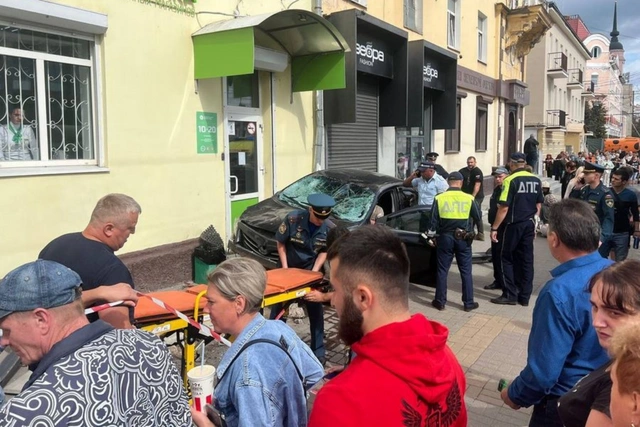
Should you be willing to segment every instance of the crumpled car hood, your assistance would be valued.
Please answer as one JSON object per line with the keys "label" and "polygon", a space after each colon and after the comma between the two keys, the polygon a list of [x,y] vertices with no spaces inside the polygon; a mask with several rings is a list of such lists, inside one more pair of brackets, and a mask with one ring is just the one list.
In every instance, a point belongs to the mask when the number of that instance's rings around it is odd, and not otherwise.
{"label": "crumpled car hood", "polygon": [[[255,205],[248,207],[240,217],[241,221],[253,228],[260,229],[274,235],[287,214],[294,210],[301,209],[300,208],[288,205],[278,199],[276,195],[272,197],[264,200]],[[337,226],[344,226],[349,228],[358,224],[346,221],[339,220],[330,215],[330,221]]]}
{"label": "crumpled car hood", "polygon": [[241,221],[254,228],[258,228],[271,233],[275,234],[279,226],[288,213],[297,208],[285,204],[272,197],[247,208],[240,218]]}

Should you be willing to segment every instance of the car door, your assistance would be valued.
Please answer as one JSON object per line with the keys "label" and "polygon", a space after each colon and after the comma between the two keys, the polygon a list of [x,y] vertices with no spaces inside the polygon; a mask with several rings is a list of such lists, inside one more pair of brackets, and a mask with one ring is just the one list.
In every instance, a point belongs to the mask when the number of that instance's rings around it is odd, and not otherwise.
{"label": "car door", "polygon": [[425,214],[430,213],[430,208],[423,206],[416,206],[387,215],[377,220],[377,224],[381,224],[391,228],[396,235],[403,241],[406,247],[410,262],[410,282],[431,285],[435,284],[435,265],[431,265],[433,257],[432,256],[433,249],[425,243],[421,236],[422,229],[426,227],[424,223]]}

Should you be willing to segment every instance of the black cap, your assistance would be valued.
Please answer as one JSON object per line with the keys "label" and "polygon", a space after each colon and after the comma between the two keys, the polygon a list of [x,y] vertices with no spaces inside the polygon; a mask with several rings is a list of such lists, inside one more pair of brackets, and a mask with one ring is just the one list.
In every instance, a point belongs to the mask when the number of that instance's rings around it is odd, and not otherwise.
{"label": "black cap", "polygon": [[448,177],[448,181],[461,181],[464,179],[461,173],[456,171],[452,172],[451,172]]}
{"label": "black cap", "polygon": [[430,152],[426,154],[426,157],[429,158],[436,158],[440,155],[438,153],[434,152]]}
{"label": "black cap", "polygon": [[435,163],[428,161],[425,162],[422,162],[418,168],[417,167],[418,171],[422,172],[425,170],[430,169],[434,169],[435,171]]}
{"label": "black cap", "polygon": [[511,154],[510,159],[511,161],[521,163],[525,163],[526,161],[526,157],[524,153],[520,152],[513,152],[515,153]]}

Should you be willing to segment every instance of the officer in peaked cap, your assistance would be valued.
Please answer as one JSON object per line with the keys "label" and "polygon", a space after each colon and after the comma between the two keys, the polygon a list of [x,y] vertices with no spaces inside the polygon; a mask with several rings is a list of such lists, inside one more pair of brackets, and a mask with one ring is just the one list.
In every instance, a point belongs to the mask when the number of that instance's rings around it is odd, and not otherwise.
{"label": "officer in peaked cap", "polygon": [[613,237],[613,229],[615,217],[614,201],[614,197],[609,188],[605,187],[601,181],[601,178],[605,170],[603,166],[586,161],[583,170],[585,185],[580,191],[578,198],[587,202],[594,210],[600,222],[601,228],[601,233],[600,240],[603,244],[599,246],[599,251],[602,257],[608,258],[609,254],[604,252],[609,250],[610,245],[605,243]]}
{"label": "officer in peaked cap", "polygon": [[[310,194],[307,200],[310,207],[306,210],[294,210],[286,216],[276,232],[277,247],[281,266],[285,268],[298,268],[315,271],[320,271],[326,258],[327,247],[326,243],[327,233],[332,224],[328,219],[336,203],[333,197],[326,194]],[[311,349],[319,360],[324,363],[325,359],[324,334],[324,320],[322,303],[318,302],[304,301],[309,315],[311,338]],[[274,319],[283,308],[283,304],[279,303],[271,306],[270,318]]]}
{"label": "officer in peaked cap", "polygon": [[449,173],[440,165],[436,163],[437,158],[439,154],[435,152],[430,152],[426,154],[426,156],[427,160],[434,163],[436,172],[446,180],[447,178],[448,180]]}

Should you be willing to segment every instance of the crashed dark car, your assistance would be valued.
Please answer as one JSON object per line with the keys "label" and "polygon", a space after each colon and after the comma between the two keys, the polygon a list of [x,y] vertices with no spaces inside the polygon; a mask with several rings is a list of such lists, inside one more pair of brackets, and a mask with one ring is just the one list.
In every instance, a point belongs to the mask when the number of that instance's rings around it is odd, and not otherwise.
{"label": "crashed dark car", "polygon": [[330,195],[337,201],[330,218],[333,223],[352,229],[369,223],[369,219],[376,205],[381,206],[385,215],[376,221],[393,229],[406,245],[411,263],[411,282],[431,285],[435,284],[435,265],[431,262],[432,248],[420,240],[419,220],[420,214],[427,208],[417,206],[417,194],[412,188],[403,187],[400,179],[377,173],[364,171],[341,169],[330,169],[312,173],[298,180],[268,199],[248,208],[240,217],[229,247],[232,252],[255,259],[268,269],[277,268],[279,264],[275,234],[282,221],[289,212],[296,209],[308,209],[307,196],[314,193],[324,193]]}

